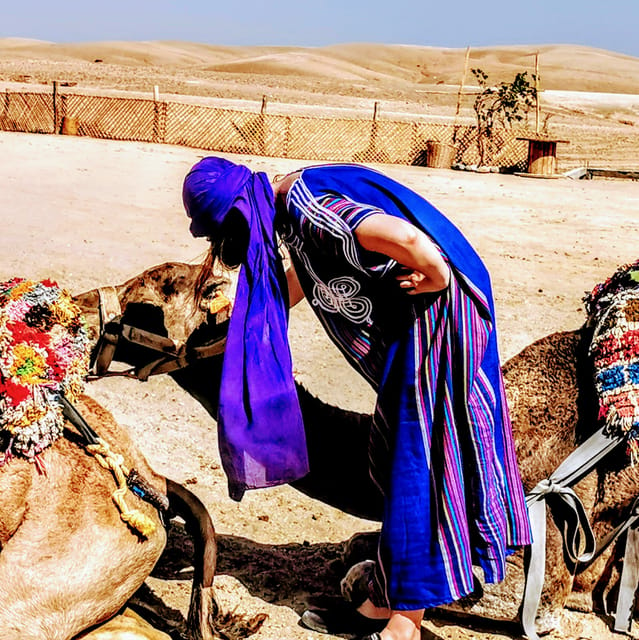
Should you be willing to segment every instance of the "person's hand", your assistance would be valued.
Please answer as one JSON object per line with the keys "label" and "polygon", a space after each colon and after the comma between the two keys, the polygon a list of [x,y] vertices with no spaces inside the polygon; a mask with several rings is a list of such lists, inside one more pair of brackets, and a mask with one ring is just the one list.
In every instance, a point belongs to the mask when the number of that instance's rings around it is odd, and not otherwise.
{"label": "person's hand", "polygon": [[416,295],[426,293],[431,293],[438,290],[434,288],[431,280],[427,278],[424,274],[416,270],[412,270],[408,268],[404,268],[396,277],[400,288],[406,291],[407,294],[412,295]]}

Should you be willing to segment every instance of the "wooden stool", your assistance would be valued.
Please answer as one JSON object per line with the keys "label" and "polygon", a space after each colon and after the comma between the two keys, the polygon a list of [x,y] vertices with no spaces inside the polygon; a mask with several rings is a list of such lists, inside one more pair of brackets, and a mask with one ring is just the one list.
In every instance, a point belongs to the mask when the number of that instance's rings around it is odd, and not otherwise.
{"label": "wooden stool", "polygon": [[557,168],[556,149],[558,143],[570,143],[565,140],[552,139],[542,135],[536,135],[534,136],[516,138],[520,140],[527,140],[529,144],[528,150],[527,173],[540,176],[555,176]]}

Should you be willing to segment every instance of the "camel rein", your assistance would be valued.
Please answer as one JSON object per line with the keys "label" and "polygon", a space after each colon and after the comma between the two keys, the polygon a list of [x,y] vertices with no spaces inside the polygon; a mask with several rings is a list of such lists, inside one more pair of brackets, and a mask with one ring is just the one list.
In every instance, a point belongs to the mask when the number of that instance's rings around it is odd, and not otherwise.
{"label": "camel rein", "polygon": [[[142,381],[147,380],[149,376],[172,372],[184,368],[198,360],[215,356],[224,352],[226,338],[198,347],[187,348],[184,344],[180,349],[169,338],[122,323],[122,311],[115,287],[98,288],[99,303],[100,333],[91,372],[87,377],[89,381],[104,377],[121,376],[132,377]],[[147,537],[156,529],[153,521],[137,509],[130,509],[124,500],[127,490],[156,508],[161,519],[169,507],[168,497],[158,491],[135,470],[126,468],[122,456],[112,451],[108,443],[101,439],[72,404],[62,395],[63,415],[73,424],[84,439],[86,448],[104,468],[111,470],[118,486],[112,497],[118,508],[122,519],[143,537]],[[158,352],[161,356],[143,367],[111,372],[110,367],[120,340]]]}
{"label": "camel rein", "polygon": [[93,455],[101,466],[111,471],[118,487],[111,496],[120,512],[121,519],[140,535],[147,538],[155,531],[155,524],[151,519],[139,510],[129,507],[125,499],[127,490],[156,508],[162,520],[169,507],[168,497],[158,491],[134,469],[127,468],[121,455],[113,451],[107,442],[101,439],[76,408],[63,394],[61,398],[63,415],[78,431],[85,441],[85,445],[88,452]]}
{"label": "camel rein", "polygon": [[[122,323],[122,311],[116,288],[111,286],[98,288],[99,301],[100,333],[92,370],[88,379],[93,380],[105,377],[121,376],[134,378],[145,382],[150,376],[169,373],[185,368],[195,361],[221,355],[225,350],[226,338],[196,347],[187,347],[186,344],[178,348],[174,342],[167,337],[147,331]],[[159,357],[141,368],[131,368],[119,371],[110,370],[114,355],[120,340],[157,352]]]}

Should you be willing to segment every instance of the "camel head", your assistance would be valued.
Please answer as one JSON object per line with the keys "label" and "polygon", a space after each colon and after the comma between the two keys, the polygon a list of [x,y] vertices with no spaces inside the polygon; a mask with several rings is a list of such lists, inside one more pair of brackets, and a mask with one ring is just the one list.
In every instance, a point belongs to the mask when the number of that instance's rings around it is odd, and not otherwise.
{"label": "camel head", "polygon": [[[108,361],[125,362],[139,371],[167,354],[184,353],[205,345],[220,342],[225,338],[230,312],[230,303],[220,309],[219,300],[233,299],[233,278],[229,275],[211,275],[201,287],[200,299],[196,299],[196,284],[201,267],[182,263],[166,263],[151,268],[119,285],[90,290],[73,297],[75,301],[84,313],[92,346],[92,363],[108,350]],[[129,339],[133,332],[135,339]]]}

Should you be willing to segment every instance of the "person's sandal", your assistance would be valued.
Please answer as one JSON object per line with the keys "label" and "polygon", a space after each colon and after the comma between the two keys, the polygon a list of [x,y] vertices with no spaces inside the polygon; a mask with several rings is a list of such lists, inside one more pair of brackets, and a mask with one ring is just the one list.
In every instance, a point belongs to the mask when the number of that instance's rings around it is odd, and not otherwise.
{"label": "person's sandal", "polygon": [[371,634],[363,636],[368,640],[382,640],[378,632],[384,628],[388,621],[384,619],[376,619],[365,617],[349,605],[325,609],[308,609],[301,615],[301,623],[308,628],[316,632],[334,635],[343,634],[350,634],[354,635]]}

